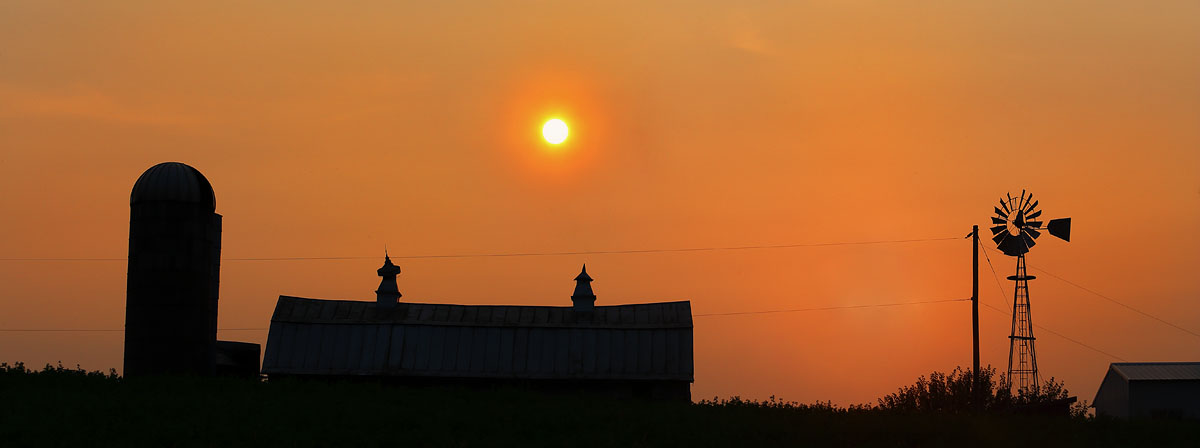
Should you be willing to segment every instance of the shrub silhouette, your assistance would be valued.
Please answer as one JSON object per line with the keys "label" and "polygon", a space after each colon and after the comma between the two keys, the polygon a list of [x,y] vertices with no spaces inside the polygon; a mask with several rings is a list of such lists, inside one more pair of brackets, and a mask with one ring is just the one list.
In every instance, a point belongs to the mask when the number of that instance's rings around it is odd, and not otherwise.
{"label": "shrub silhouette", "polygon": [[29,369],[23,362],[18,361],[11,365],[6,362],[0,362],[0,378],[8,377],[27,376],[27,375],[42,378],[85,378],[99,380],[117,380],[120,378],[115,369],[110,369],[108,373],[97,371],[87,371],[78,365],[73,369],[64,367],[60,360],[57,365],[46,364],[41,371]]}
{"label": "shrub silhouette", "polygon": [[[933,371],[928,378],[921,376],[914,385],[901,387],[898,391],[878,399],[877,409],[888,411],[911,412],[960,413],[976,412],[972,390],[972,370],[957,367],[949,374]],[[984,387],[980,393],[978,410],[993,413],[1013,412],[1023,408],[1049,404],[1069,397],[1069,393],[1062,382],[1051,378],[1031,390],[1020,390],[1014,394],[1007,385],[1006,375],[998,373],[994,367],[988,366],[980,371],[980,384]],[[1086,401],[1072,406],[1071,415],[1077,417],[1085,416],[1087,409]]]}

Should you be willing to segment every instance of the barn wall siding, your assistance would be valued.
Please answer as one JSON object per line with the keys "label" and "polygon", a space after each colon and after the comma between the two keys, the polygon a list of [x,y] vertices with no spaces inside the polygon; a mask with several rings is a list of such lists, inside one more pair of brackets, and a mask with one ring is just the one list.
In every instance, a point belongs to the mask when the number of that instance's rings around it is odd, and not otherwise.
{"label": "barn wall siding", "polygon": [[1131,417],[1140,418],[1195,418],[1200,417],[1200,381],[1133,381],[1129,383],[1129,408]]}
{"label": "barn wall siding", "polygon": [[1107,415],[1120,418],[1127,418],[1129,415],[1128,381],[1120,376],[1117,372],[1110,370],[1104,379],[1093,403],[1098,414]]}

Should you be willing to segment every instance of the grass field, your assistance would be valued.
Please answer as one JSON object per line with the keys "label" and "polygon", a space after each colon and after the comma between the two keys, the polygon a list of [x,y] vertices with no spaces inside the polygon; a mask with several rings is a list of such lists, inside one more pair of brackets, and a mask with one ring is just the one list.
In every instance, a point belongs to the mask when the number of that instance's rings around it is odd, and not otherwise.
{"label": "grass field", "polygon": [[1200,442],[1200,423],[1185,421],[1133,421],[993,415],[978,416],[923,412],[892,412],[866,408],[842,409],[829,406],[734,400],[708,401],[692,405],[616,400],[592,396],[541,395],[515,390],[414,389],[363,383],[285,382],[264,383],[244,380],[187,378],[128,381],[102,374],[63,369],[37,373],[20,372],[0,369],[0,446],[606,446],[1057,446],[1197,446]]}

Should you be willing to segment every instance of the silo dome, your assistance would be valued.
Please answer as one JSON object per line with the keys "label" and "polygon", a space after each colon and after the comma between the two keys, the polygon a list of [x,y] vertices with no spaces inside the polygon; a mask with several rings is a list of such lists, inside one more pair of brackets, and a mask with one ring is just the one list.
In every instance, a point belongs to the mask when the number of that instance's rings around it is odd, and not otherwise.
{"label": "silo dome", "polygon": [[136,181],[131,194],[131,205],[146,202],[172,202],[196,204],[206,206],[208,211],[215,211],[215,194],[208,180],[195,168],[180,162],[164,162],[147,169]]}

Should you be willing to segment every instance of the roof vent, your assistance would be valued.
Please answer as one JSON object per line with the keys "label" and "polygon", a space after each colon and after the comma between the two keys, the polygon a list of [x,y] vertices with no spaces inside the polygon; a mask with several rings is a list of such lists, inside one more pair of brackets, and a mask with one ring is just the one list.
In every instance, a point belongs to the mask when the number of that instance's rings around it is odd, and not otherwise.
{"label": "roof vent", "polygon": [[402,271],[399,267],[393,264],[385,251],[385,261],[383,266],[377,270],[378,275],[382,278],[380,285],[376,292],[377,294],[377,307],[390,308],[396,306],[398,299],[403,295],[398,291],[397,280],[397,275]]}
{"label": "roof vent", "polygon": [[574,279],[577,283],[573,294],[571,297],[575,312],[593,311],[596,298],[590,285],[593,280],[587,273],[585,264],[580,274]]}

